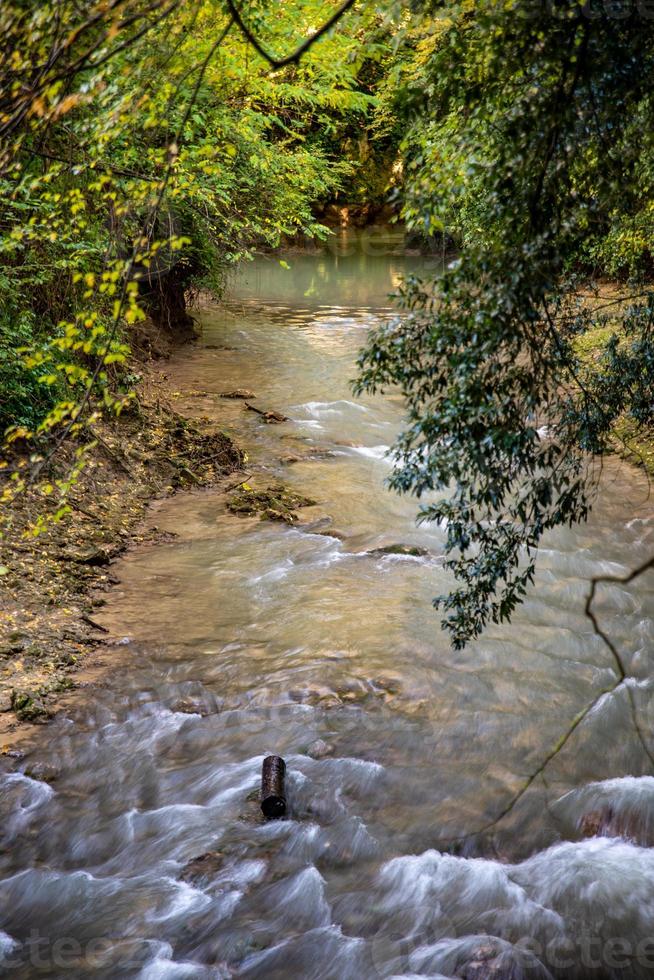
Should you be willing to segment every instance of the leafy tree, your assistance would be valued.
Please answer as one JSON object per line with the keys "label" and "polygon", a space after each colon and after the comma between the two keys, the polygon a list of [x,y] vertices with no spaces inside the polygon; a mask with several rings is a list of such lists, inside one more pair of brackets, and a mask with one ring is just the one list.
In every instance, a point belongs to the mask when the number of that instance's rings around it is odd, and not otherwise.
{"label": "leafy tree", "polygon": [[[361,41],[370,25],[364,18],[355,21],[353,33],[323,32],[319,25],[338,21],[342,9],[330,0],[289,0],[282,16],[268,4],[248,4],[248,19],[271,49],[288,46],[289,23],[305,53],[301,66],[294,57],[276,73],[240,30],[232,6],[219,0],[191,3],[186,0],[53,2],[37,6],[14,1],[0,13],[4,58],[0,76],[0,269],[3,291],[0,313],[0,382],[6,387],[0,423],[11,445],[25,447],[5,486],[5,502],[39,478],[65,440],[73,436],[82,454],[99,412],[121,413],[130,400],[119,380],[129,354],[129,333],[147,314],[178,334],[193,330],[185,299],[188,289],[208,287],[220,292],[227,270],[262,245],[275,246],[298,230],[315,237],[327,233],[312,215],[315,202],[329,198],[352,169],[320,130],[325,119],[338,128],[341,118],[366,115],[372,98],[358,83]],[[316,24],[321,45],[311,44]]]}
{"label": "leafy tree", "polygon": [[[410,277],[399,293],[400,317],[375,332],[361,358],[358,388],[372,391],[399,385],[408,406],[408,422],[395,448],[394,489],[426,498],[420,518],[446,525],[448,562],[459,584],[451,594],[435,599],[456,648],[479,635],[489,620],[507,620],[533,580],[537,546],[546,530],[586,518],[595,484],[591,456],[609,451],[616,422],[626,416],[638,429],[654,422],[654,297],[642,276],[651,263],[651,154],[654,21],[646,5],[585,4],[576,1],[465,3],[424,3],[413,60],[407,66],[398,110],[413,120],[405,142],[405,215],[410,225],[429,235],[450,231],[458,240],[459,252],[441,277],[430,282]],[[592,369],[579,351],[578,336],[591,328],[606,327],[608,312],[582,300],[601,270],[626,273],[632,299]]]}

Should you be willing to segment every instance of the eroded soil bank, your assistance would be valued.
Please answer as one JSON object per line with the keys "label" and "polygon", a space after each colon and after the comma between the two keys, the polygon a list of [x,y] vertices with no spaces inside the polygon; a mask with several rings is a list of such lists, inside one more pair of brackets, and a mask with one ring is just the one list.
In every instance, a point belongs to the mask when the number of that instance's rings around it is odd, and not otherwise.
{"label": "eroded soil bank", "polygon": [[[137,360],[134,367],[140,374],[133,411],[116,420],[96,424],[97,444],[92,452],[91,460],[70,497],[71,513],[35,537],[28,532],[44,504],[37,496],[23,496],[13,506],[12,521],[1,547],[0,608],[0,751],[4,754],[20,754],[20,746],[34,737],[38,726],[50,720],[58,711],[75,703],[84,689],[101,679],[122,660],[124,648],[106,639],[104,629],[94,620],[94,612],[104,604],[104,595],[117,581],[110,566],[116,557],[135,545],[162,540],[157,528],[141,526],[148,503],[188,488],[229,485],[231,475],[242,466],[243,454],[214,421],[192,411],[181,414],[175,406],[184,393],[178,389],[171,360]],[[59,459],[59,471],[65,473],[73,448],[66,459]]]}

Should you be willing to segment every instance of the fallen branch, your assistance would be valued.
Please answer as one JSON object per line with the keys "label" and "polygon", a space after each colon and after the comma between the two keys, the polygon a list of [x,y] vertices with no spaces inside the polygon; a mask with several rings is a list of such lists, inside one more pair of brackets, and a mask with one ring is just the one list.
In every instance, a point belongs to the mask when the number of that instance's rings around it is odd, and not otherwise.
{"label": "fallen branch", "polygon": [[244,402],[246,408],[256,413],[264,418],[267,423],[280,423],[290,421],[288,417],[276,412],[262,410],[252,405],[247,401]]}
{"label": "fallen branch", "polygon": [[613,694],[624,681],[619,679],[614,684],[598,693],[588,705],[578,713],[567,730],[561,737],[539,765],[524,782],[520,788],[500,812],[488,822],[475,830],[464,834],[451,837],[436,839],[435,844],[447,844],[460,843],[493,829],[500,821],[510,813],[538,777],[542,775],[549,764],[568,742],[576,730],[604,696]]}
{"label": "fallen branch", "polygon": [[108,634],[110,631],[106,628],[92,619],[92,618],[84,614],[79,618],[94,629],[106,634]]}
{"label": "fallen branch", "polygon": [[598,584],[605,583],[628,584],[637,578],[650,568],[654,568],[654,555],[624,576],[612,575],[604,575],[596,576],[591,579],[591,587],[585,605],[585,614],[592,622],[594,631],[603,641],[612,653],[621,677],[625,678],[626,674],[622,659],[615,645],[608,635],[601,628],[592,607]]}
{"label": "fallen branch", "polygon": [[[590,619],[595,633],[604,643],[611,652],[622,680],[627,679],[627,673],[621,655],[613,642],[600,626],[592,607],[598,584],[605,583],[627,584],[633,581],[649,569],[654,568],[654,555],[638,566],[624,576],[608,575],[595,576],[591,580],[591,587],[588,594],[585,606],[585,615]],[[641,744],[653,767],[654,767],[654,755],[648,745],[638,719],[636,706],[631,688],[627,687],[633,723]]]}

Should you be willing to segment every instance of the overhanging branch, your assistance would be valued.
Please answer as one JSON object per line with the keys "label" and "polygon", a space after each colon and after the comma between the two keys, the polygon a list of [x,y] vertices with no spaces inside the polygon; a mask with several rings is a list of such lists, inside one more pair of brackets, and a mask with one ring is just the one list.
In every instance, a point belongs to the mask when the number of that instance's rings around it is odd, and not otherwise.
{"label": "overhanging branch", "polygon": [[353,7],[357,0],[346,0],[325,23],[290,54],[281,58],[276,57],[268,52],[248,26],[244,20],[237,4],[232,0],[227,0],[227,6],[230,13],[241,32],[255,49],[273,68],[278,69],[298,62],[302,56],[306,52],[341,19],[348,10]]}

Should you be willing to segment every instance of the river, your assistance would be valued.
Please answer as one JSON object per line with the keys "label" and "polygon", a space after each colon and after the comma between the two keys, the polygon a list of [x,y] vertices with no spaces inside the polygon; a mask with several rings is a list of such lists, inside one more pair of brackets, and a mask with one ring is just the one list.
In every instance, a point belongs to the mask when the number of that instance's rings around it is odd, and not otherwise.
{"label": "river", "polygon": [[[130,655],[74,719],[57,718],[20,770],[1,776],[0,952],[7,977],[152,978],[290,978],[294,980],[374,980],[379,977],[634,977],[654,975],[654,849],[654,777],[634,729],[625,688],[601,699],[570,740],[510,812],[482,835],[474,833],[499,815],[587,703],[614,680],[611,657],[582,612],[591,574],[624,572],[650,552],[654,525],[645,477],[613,459],[605,464],[600,495],[587,525],[550,534],[540,552],[537,584],[509,627],[494,627],[463,652],[452,652],[430,600],[452,584],[442,566],[443,530],[415,524],[416,503],[386,491],[387,451],[402,423],[398,397],[352,398],[356,354],[371,326],[390,313],[388,295],[405,274],[440,262],[404,253],[400,236],[371,233],[339,237],[323,251],[259,257],[234,279],[225,302],[205,308],[199,345],[176,355],[169,369],[183,394],[179,406],[215,421],[247,449],[251,485],[282,481],[318,503],[301,511],[297,527],[231,514],[224,493],[197,491],[155,502],[147,520],[168,538],[132,551],[113,568],[120,582],[97,617]],[[645,734],[652,738],[653,577],[600,593],[597,609],[634,676],[629,682]],[[263,823],[255,796],[265,754],[280,753],[287,761],[288,818]],[[607,812],[634,840],[584,836],[579,822]],[[275,426],[219,392],[251,388],[259,407],[285,413],[291,421]],[[396,543],[426,550],[422,555],[383,554],[376,550]],[[28,775],[40,769],[57,776],[51,783]]]}

